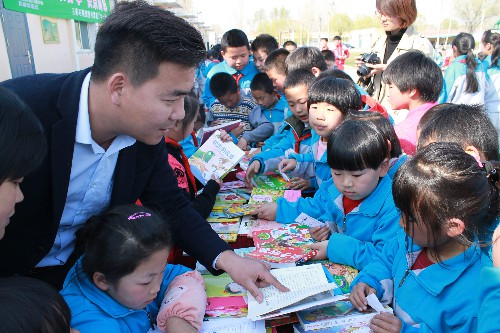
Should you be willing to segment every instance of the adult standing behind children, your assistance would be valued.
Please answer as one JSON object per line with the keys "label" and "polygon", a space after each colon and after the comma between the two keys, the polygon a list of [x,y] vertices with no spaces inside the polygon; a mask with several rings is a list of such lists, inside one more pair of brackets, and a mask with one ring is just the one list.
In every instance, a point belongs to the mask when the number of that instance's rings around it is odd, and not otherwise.
{"label": "adult standing behind children", "polygon": [[[433,56],[433,47],[429,40],[422,35],[418,33],[412,25],[415,21],[417,17],[416,0],[376,0],[377,14],[381,21],[382,27],[385,33],[377,38],[372,47],[372,52],[375,52],[380,59],[381,64],[366,64],[366,66],[372,69],[369,75],[365,77],[364,83],[368,86],[367,91],[373,91],[372,96],[388,110],[392,117],[397,120],[402,118],[398,116],[399,112],[393,112],[387,97],[388,92],[386,84],[382,80],[382,74],[388,64],[392,61],[399,55],[413,49],[421,50],[426,56]],[[359,60],[355,63],[358,67],[363,63]]]}
{"label": "adult standing behind children", "polygon": [[239,257],[213,231],[194,209],[179,187],[168,162],[165,144],[161,139],[176,122],[184,117],[184,98],[192,87],[196,65],[204,58],[205,50],[201,34],[186,22],[169,12],[141,1],[119,3],[101,26],[96,39],[94,66],[90,69],[67,74],[45,74],[19,78],[2,83],[17,92],[37,114],[45,129],[49,145],[49,156],[38,170],[23,183],[26,199],[13,219],[12,229],[0,243],[0,275],[20,274],[40,278],[60,287],[63,279],[80,254],[74,251],[74,236],[89,217],[112,206],[133,203],[139,198],[143,205],[158,209],[168,221],[175,240],[186,252],[194,256],[213,272],[224,269],[237,282],[262,299],[258,287],[270,282],[283,289],[269,272],[269,267],[261,263]]}
{"label": "adult standing behind children", "polygon": [[250,59],[250,51],[248,38],[244,32],[238,29],[233,29],[224,33],[221,42],[221,53],[224,59],[224,61],[216,65],[208,72],[203,98],[206,108],[210,108],[216,99],[213,95],[210,89],[210,82],[213,75],[222,72],[227,73],[233,76],[237,83],[242,93],[243,97],[247,97],[252,98],[250,88],[250,84],[253,78],[258,72],[258,70]]}

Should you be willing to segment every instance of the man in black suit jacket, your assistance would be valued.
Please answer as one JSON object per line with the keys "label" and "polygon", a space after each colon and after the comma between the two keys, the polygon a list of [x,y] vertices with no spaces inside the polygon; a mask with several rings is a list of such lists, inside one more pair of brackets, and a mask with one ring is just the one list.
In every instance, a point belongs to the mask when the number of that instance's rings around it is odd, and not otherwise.
{"label": "man in black suit jacket", "polygon": [[258,288],[269,283],[285,289],[269,272],[269,267],[260,262],[239,257],[217,235],[193,208],[180,189],[169,165],[163,137],[175,122],[184,118],[184,96],[192,89],[196,65],[203,59],[205,52],[201,35],[185,21],[168,12],[142,2],[124,2],[118,4],[99,30],[96,41],[94,66],[88,70],[67,74],[45,74],[19,78],[1,83],[6,87],[16,92],[35,112],[44,126],[49,147],[49,153],[39,170],[25,179],[22,185],[25,198],[9,226],[7,235],[0,243],[0,275],[22,274],[40,278],[60,287],[64,277],[80,253],[76,250],[57,265],[46,265],[44,260],[53,255],[51,251],[63,236],[66,226],[60,225],[63,212],[72,204],[82,203],[68,194],[72,172],[80,163],[75,136],[82,114],[88,115],[91,138],[96,147],[107,150],[118,136],[136,139],[135,143],[120,150],[110,183],[112,189],[109,206],[133,203],[139,198],[144,205],[158,210],[168,219],[175,240],[184,250],[198,259],[215,274],[224,270],[259,299],[262,295]]}

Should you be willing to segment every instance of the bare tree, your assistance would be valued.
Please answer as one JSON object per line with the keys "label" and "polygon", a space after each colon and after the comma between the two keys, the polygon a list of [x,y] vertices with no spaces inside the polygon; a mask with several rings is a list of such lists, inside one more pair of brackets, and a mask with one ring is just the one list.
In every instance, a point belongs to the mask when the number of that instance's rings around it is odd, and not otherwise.
{"label": "bare tree", "polygon": [[484,20],[487,20],[493,17],[498,15],[500,12],[500,7],[496,1],[497,0],[454,0],[454,9],[456,13],[458,18],[464,21],[465,27],[468,33],[474,33],[479,27],[481,23],[483,10],[484,10]]}

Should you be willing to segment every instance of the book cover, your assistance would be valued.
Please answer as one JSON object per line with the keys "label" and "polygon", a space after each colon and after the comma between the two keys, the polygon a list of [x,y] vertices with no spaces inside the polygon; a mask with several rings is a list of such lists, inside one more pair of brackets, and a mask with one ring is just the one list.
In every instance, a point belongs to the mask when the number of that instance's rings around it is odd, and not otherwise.
{"label": "book cover", "polygon": [[241,122],[241,120],[236,120],[234,121],[226,122],[217,126],[205,127],[202,128],[201,139],[201,145],[202,145],[209,139],[212,134],[218,130],[224,129],[227,132],[229,132],[237,127],[238,127]]}
{"label": "book cover", "polygon": [[203,322],[200,333],[266,333],[265,325],[264,321],[252,321],[247,318],[206,318]]}
{"label": "book cover", "polygon": [[288,226],[283,228],[262,230],[253,233],[253,237],[256,250],[248,254],[248,257],[265,261],[271,263],[281,263],[286,264],[292,263],[294,264],[299,261],[306,261],[312,258],[317,252],[306,246],[314,242],[307,227],[303,226]]}
{"label": "book cover", "polygon": [[290,313],[292,314],[288,314],[272,318],[272,319],[265,320],[265,324],[266,328],[281,326],[289,324],[299,323],[298,317],[297,317],[296,313]]}
{"label": "book cover", "polygon": [[233,203],[246,203],[248,200],[244,197],[234,192],[221,192],[216,195],[216,203],[222,204]]}
{"label": "book cover", "polygon": [[246,317],[248,312],[248,305],[245,297],[239,296],[229,296],[227,297],[215,297],[207,298],[207,302],[205,314],[206,317]]}
{"label": "book cover", "polygon": [[221,179],[232,170],[232,169],[240,160],[244,156],[244,152],[233,143],[231,142],[222,142],[220,139],[220,131],[216,131],[189,159],[189,161],[193,175],[203,184],[205,184],[211,179],[212,175]]}
{"label": "book cover", "polygon": [[253,234],[254,232],[268,229],[274,229],[283,228],[289,226],[295,226],[298,224],[288,224],[288,225],[280,223],[275,221],[271,221],[262,219],[258,219],[252,223],[251,229],[249,234],[250,235],[248,236],[253,238]]}
{"label": "book cover", "polygon": [[239,227],[239,223],[223,222],[219,222],[221,223],[210,223],[211,228],[217,233],[220,234],[229,234],[238,233]]}
{"label": "book cover", "polygon": [[335,282],[339,287],[343,294],[346,294],[350,292],[350,285],[360,271],[350,266],[334,263],[330,261],[326,260],[313,260],[302,263],[305,265],[318,263],[325,267]]}
{"label": "book cover", "polygon": [[236,242],[238,234],[236,233],[224,233],[226,234],[221,233],[217,235],[220,236],[218,237],[225,241],[229,243],[234,242]]}
{"label": "book cover", "polygon": [[289,184],[280,174],[275,172],[276,173],[269,173],[262,175],[256,175],[252,178],[252,182],[256,187],[269,189],[280,190],[285,190],[289,188]]}
{"label": "book cover", "polygon": [[238,229],[238,234],[241,235],[246,236],[251,235],[251,229],[254,223],[257,219],[257,218],[253,216],[248,215],[242,217],[239,230]]}
{"label": "book cover", "polygon": [[269,203],[276,202],[276,200],[284,195],[285,191],[283,190],[274,190],[263,188],[254,187],[251,193],[251,197],[248,203],[251,204],[256,204]]}
{"label": "book cover", "polygon": [[371,331],[369,327],[369,323],[364,322],[362,323],[334,327],[332,328],[328,328],[311,331],[308,331],[302,328],[300,324],[293,325],[294,333],[313,333],[311,332],[318,333],[370,333]]}
{"label": "book cover", "polygon": [[244,182],[245,181],[238,180],[236,181],[224,182],[220,190],[222,192],[231,190],[245,187],[246,186]]}
{"label": "book cover", "polygon": [[236,217],[248,215],[256,209],[255,205],[244,204],[240,204],[238,205],[232,205],[231,207],[225,208],[224,207],[223,211],[227,216],[228,217]]}

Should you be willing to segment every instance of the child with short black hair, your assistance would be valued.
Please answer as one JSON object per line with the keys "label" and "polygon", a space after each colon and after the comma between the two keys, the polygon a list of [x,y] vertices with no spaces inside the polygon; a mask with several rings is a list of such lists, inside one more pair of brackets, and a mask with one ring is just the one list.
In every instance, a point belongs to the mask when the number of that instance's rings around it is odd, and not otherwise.
{"label": "child with short black hair", "polygon": [[61,293],[72,311],[71,325],[82,333],[101,332],[147,332],[150,328],[154,331],[156,322],[161,331],[176,332],[197,332],[201,328],[206,302],[206,294],[203,281],[199,273],[178,265],[167,264],[167,259],[172,244],[171,235],[167,227],[168,223],[148,208],[134,205],[116,207],[100,215],[92,217],[76,234],[78,248],[84,249],[84,254],[71,269],[66,279]]}
{"label": "child with short black hair", "polygon": [[293,41],[289,40],[283,43],[283,48],[284,48],[290,52],[295,51],[293,50],[297,49],[297,44]]}
{"label": "child with short black hair", "polygon": [[284,82],[286,78],[286,59],[290,53],[290,52],[285,49],[279,49],[272,51],[266,59],[265,64],[265,70],[267,75],[271,79],[276,90],[283,96],[284,94]]}
{"label": "child with short black hair", "polygon": [[264,64],[265,64],[265,61],[271,52],[279,48],[277,40],[272,36],[268,34],[260,34],[253,40],[251,44],[251,48],[253,55],[254,63],[258,70],[262,73],[266,72]]}
{"label": "child with short black hair", "polygon": [[327,64],[327,68],[330,69],[336,69],[335,61],[336,59],[334,53],[330,50],[322,50],[321,52]]}
{"label": "child with short black hair", "polygon": [[382,253],[377,256],[360,272],[351,285],[350,301],[359,311],[367,310],[366,296],[373,293],[384,303],[393,303],[394,315],[386,312],[378,314],[371,319],[370,329],[374,331],[408,332],[413,331],[446,332],[477,332],[477,320],[480,303],[477,293],[471,291],[471,286],[478,286],[481,268],[491,265],[491,260],[485,252],[481,250],[483,234],[499,215],[499,200],[495,182],[498,178],[496,169],[480,167],[476,160],[464,152],[457,144],[440,142],[431,144],[421,149],[397,171],[393,184],[394,202],[402,214],[400,223],[404,230],[386,244]]}
{"label": "child with short black hair", "polygon": [[286,62],[286,67],[287,73],[297,69],[306,69],[311,71],[316,77],[323,71],[328,69],[325,59],[318,48],[314,47],[299,47],[292,53],[287,57]]}
{"label": "child with short black hair", "polygon": [[224,61],[216,65],[208,72],[204,91],[202,96],[205,103],[206,108],[210,109],[216,98],[210,88],[210,83],[213,76],[217,73],[223,72],[232,75],[236,82],[238,87],[241,91],[242,96],[251,98],[250,83],[253,78],[258,71],[254,64],[250,59],[250,51],[249,42],[247,36],[242,30],[237,29],[233,29],[224,33],[221,40],[221,51]]}
{"label": "child with short black hair", "polygon": [[[285,92],[292,115],[284,120],[284,126],[279,130],[283,137],[279,142],[275,141],[276,136],[272,137],[265,142],[261,153],[252,158],[246,171],[245,181],[248,186],[251,186],[251,180],[255,174],[268,172],[277,170],[279,162],[292,152],[299,153],[306,153],[310,151],[311,147],[311,130],[309,126],[309,120],[307,104],[309,88],[315,79],[314,75],[310,71],[304,70],[297,70],[289,73],[285,81]],[[291,189],[305,189],[310,187],[310,183],[309,179],[313,175],[301,175],[292,173],[292,180],[295,182]]]}
{"label": "child with short black hair", "polygon": [[412,155],[416,152],[417,136],[417,128],[420,118],[432,107],[436,105],[441,89],[443,80],[441,70],[434,60],[426,56],[421,52],[416,50],[407,52],[399,56],[389,63],[383,74],[383,81],[388,87],[388,96],[392,110],[409,110],[407,117],[402,121],[394,126],[400,140],[402,149],[407,154]]}
{"label": "child with short black hair", "polygon": [[264,115],[260,107],[248,98],[242,96],[236,82],[230,74],[221,72],[214,75],[210,83],[210,87],[214,95],[217,99],[213,104],[209,112],[209,120],[212,125],[223,123],[236,120],[241,120],[240,126],[230,132],[233,140],[241,149],[246,150],[248,146],[268,139],[274,133],[274,128],[270,121]]}
{"label": "child with short black hair", "polygon": [[[300,198],[294,202],[289,202],[280,197],[275,204],[267,204],[257,210],[258,217],[289,224],[302,212],[323,222],[328,222],[328,227],[322,230],[323,234],[316,234],[315,239],[323,241],[310,246],[319,251],[315,258],[324,260],[327,256],[330,261],[352,266],[360,270],[368,264],[376,254],[381,252],[384,244],[396,234],[399,228],[398,221],[400,217],[392,199],[391,178],[386,176],[389,166],[390,145],[379,129],[372,122],[356,120],[345,120],[329,137],[327,149],[328,161],[332,178],[322,184],[313,198]],[[328,240],[328,234],[332,233]]]}

